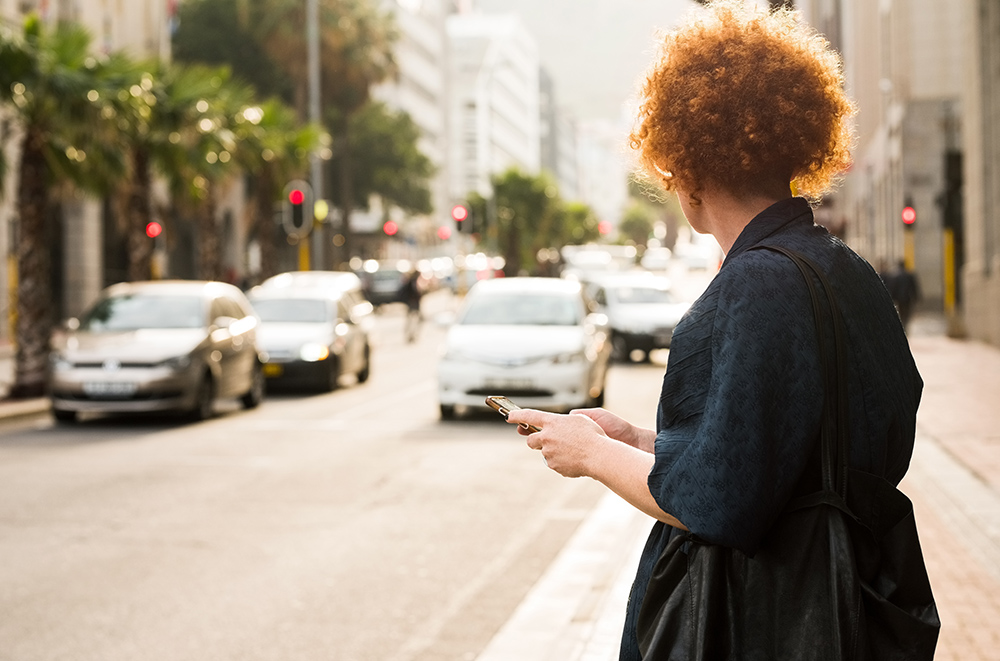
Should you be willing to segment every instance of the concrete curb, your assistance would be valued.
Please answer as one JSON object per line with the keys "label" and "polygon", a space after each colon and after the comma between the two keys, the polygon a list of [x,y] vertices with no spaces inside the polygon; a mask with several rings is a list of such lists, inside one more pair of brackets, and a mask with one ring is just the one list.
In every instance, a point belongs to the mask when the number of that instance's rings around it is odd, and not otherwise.
{"label": "concrete curb", "polygon": [[653,521],[612,493],[607,493],[567,545],[483,652],[477,657],[477,661],[551,661],[610,661],[617,659],[627,600],[640,555]]}
{"label": "concrete curb", "polygon": [[15,400],[6,400],[0,401],[0,420],[17,418],[40,414],[50,411],[51,405],[48,398],[31,398],[33,399]]}

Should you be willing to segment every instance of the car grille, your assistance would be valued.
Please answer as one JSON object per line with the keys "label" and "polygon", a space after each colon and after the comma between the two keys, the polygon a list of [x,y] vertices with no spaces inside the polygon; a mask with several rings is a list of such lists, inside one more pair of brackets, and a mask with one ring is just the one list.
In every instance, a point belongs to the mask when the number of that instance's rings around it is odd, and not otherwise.
{"label": "car grille", "polygon": [[[118,365],[117,369],[126,369],[130,368],[139,369],[144,369],[153,368],[161,363],[145,362],[123,362]],[[105,362],[77,362],[71,363],[73,368],[98,369],[102,369],[105,365]]]}
{"label": "car grille", "polygon": [[[551,390],[534,388],[509,388],[504,390],[504,395],[513,398],[540,398],[551,397],[555,394]],[[496,388],[476,388],[465,391],[467,395],[487,396],[496,394]]]}

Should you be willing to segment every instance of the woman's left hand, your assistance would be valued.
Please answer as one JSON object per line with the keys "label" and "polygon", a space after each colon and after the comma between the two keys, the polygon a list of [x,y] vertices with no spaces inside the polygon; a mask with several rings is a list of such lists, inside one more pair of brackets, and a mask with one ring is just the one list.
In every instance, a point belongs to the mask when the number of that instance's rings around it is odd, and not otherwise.
{"label": "woman's left hand", "polygon": [[531,433],[518,426],[520,432],[527,435],[527,444],[529,448],[540,451],[548,467],[563,476],[570,477],[592,476],[591,466],[593,461],[603,444],[615,441],[609,438],[595,421],[583,414],[557,414],[528,409],[523,409],[510,412],[508,422],[516,424],[526,423],[537,427],[542,431]]}

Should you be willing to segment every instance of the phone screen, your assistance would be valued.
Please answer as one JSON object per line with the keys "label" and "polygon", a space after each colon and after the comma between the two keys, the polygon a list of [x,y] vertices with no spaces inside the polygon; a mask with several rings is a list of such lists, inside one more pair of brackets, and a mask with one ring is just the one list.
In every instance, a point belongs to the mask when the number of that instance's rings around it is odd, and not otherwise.
{"label": "phone screen", "polygon": [[[486,404],[497,411],[506,419],[511,411],[520,409],[521,407],[514,403],[507,397],[498,395],[486,397]],[[541,431],[539,428],[533,425],[521,424],[520,426],[533,432]]]}

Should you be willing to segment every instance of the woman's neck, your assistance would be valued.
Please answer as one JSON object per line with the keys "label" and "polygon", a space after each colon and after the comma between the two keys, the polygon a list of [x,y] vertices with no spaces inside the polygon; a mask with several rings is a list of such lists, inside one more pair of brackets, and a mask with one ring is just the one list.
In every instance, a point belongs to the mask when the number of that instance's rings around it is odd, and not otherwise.
{"label": "woman's neck", "polygon": [[791,197],[790,193],[783,196],[775,196],[763,194],[757,194],[737,197],[721,190],[703,190],[700,195],[702,210],[706,229],[718,242],[724,253],[728,254],[739,235],[754,217],[778,201]]}

